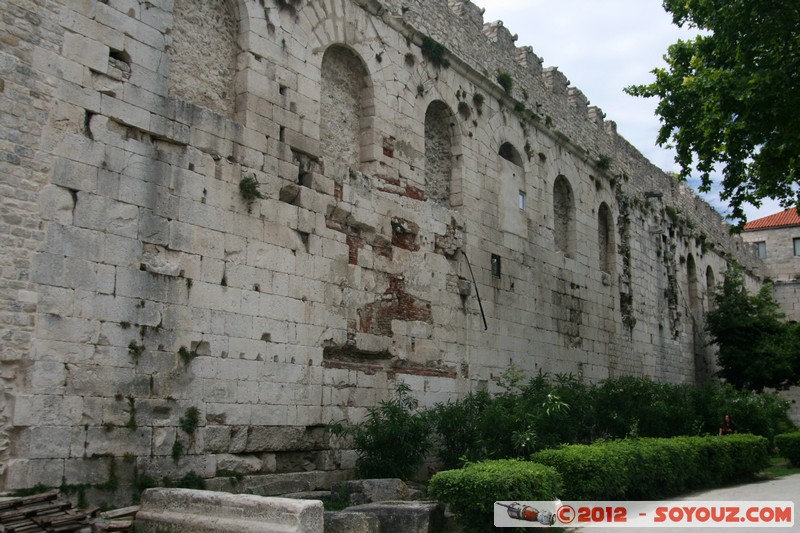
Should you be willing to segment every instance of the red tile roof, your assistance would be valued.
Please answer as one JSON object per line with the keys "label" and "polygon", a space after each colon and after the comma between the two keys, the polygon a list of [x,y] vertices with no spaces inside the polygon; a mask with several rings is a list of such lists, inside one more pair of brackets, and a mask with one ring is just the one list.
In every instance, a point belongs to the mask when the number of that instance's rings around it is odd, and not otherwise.
{"label": "red tile roof", "polygon": [[751,221],[745,224],[744,231],[793,226],[800,226],[800,216],[795,208],[791,208],[781,212]]}

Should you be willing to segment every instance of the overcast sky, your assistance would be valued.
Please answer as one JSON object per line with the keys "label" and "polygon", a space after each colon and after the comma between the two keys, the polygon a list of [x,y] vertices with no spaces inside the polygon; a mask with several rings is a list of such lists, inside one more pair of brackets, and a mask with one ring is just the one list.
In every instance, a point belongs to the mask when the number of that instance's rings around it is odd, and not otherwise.
{"label": "overcast sky", "polygon": [[[651,161],[664,170],[677,171],[673,153],[654,144],[661,123],[654,112],[657,103],[655,99],[634,98],[624,93],[623,88],[629,85],[654,81],[653,68],[666,65],[662,58],[669,45],[679,39],[691,38],[694,34],[691,30],[679,28],[672,24],[670,15],[664,11],[661,0],[472,0],[485,9],[484,22],[502,20],[512,34],[518,34],[517,46],[530,45],[538,56],[543,57],[543,67],[557,66],[575,86],[583,92],[592,104],[600,107],[618,126],[618,132],[641,151]],[[745,210],[750,221],[783,210],[776,202],[765,202],[761,209],[751,207]],[[713,193],[704,197],[724,213],[726,208]]]}

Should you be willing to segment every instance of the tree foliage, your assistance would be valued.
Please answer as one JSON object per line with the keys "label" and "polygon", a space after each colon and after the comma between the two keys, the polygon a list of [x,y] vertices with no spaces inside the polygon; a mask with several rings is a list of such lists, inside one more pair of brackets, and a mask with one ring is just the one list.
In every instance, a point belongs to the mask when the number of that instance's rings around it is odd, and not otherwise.
{"label": "tree foliage", "polygon": [[377,406],[367,408],[366,419],[359,425],[346,426],[341,423],[331,424],[330,429],[335,435],[352,438],[352,444],[358,452],[355,468],[361,478],[399,478],[407,480],[413,477],[417,468],[422,464],[429,447],[430,439],[429,425],[424,413],[418,409],[418,401],[412,396],[410,387],[404,383],[399,383],[396,388],[394,397],[380,401]]}
{"label": "tree foliage", "polygon": [[656,80],[650,84],[630,86],[626,90],[630,95],[660,98],[656,113],[660,116],[662,124],[657,140],[658,145],[674,144],[683,180],[689,176],[695,164],[700,175],[702,191],[710,191],[712,184],[712,172],[717,164],[722,167],[721,199],[728,201],[732,209],[731,218],[742,223],[746,221],[742,205],[748,203],[758,206],[763,198],[778,198],[784,207],[799,206],[800,200],[797,185],[800,178],[800,88],[800,3],[796,0],[664,0],[663,4],[677,25],[698,28],[702,33],[693,40],[681,40],[669,47],[665,58],[669,67],[654,69]]}
{"label": "tree foliage", "polygon": [[706,329],[712,340],[719,348],[718,360],[721,368],[719,375],[734,386],[759,391],[766,387],[782,389],[800,382],[800,328],[795,324],[788,324],[782,321],[784,317],[772,295],[772,284],[765,284],[757,294],[752,295],[747,292],[741,267],[734,265],[725,272],[724,281],[714,294],[715,308],[706,314]]}

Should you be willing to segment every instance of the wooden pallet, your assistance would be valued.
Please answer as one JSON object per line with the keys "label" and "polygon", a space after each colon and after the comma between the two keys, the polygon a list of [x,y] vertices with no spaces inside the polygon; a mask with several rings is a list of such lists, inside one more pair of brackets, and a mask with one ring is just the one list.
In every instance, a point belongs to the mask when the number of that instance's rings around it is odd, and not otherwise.
{"label": "wooden pallet", "polygon": [[0,533],[69,532],[75,532],[90,526],[90,517],[96,514],[96,510],[82,511],[73,509],[70,501],[60,498],[57,490],[37,495],[0,501]]}

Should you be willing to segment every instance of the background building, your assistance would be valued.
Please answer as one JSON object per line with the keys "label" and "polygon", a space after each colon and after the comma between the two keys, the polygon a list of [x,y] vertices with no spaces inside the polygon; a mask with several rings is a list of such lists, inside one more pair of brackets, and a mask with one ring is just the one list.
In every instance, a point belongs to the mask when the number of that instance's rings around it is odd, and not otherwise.
{"label": "background building", "polygon": [[800,215],[792,208],[779,213],[748,222],[745,226],[742,236],[743,240],[752,245],[754,251],[763,262],[763,266],[760,272],[761,276],[774,282],[774,296],[786,314],[788,320],[796,321],[800,320]]}

